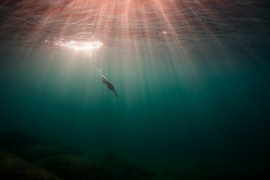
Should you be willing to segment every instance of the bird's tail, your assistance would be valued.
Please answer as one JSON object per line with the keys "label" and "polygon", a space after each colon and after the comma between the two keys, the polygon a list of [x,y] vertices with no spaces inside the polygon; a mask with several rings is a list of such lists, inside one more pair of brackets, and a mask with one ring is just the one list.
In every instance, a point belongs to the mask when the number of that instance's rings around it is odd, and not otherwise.
{"label": "bird's tail", "polygon": [[118,98],[118,95],[114,89],[115,96]]}

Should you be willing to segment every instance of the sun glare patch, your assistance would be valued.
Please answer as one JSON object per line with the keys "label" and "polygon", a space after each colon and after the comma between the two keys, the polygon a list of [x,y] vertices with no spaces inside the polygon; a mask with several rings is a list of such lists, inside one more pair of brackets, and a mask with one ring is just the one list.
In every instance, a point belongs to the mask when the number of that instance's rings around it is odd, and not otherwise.
{"label": "sun glare patch", "polygon": [[92,53],[92,51],[98,49],[102,46],[103,46],[103,43],[99,41],[88,42],[72,41],[66,41],[66,42],[62,40],[59,40],[54,42],[54,45],[61,47],[62,47],[73,50],[76,52],[81,52]]}

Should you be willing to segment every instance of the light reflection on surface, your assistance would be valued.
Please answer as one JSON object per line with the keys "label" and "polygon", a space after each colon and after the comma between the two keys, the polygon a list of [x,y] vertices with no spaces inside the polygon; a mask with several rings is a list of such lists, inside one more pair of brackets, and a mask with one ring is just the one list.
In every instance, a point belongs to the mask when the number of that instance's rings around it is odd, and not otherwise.
{"label": "light reflection on surface", "polygon": [[59,40],[54,42],[54,45],[62,47],[69,49],[71,49],[77,52],[80,51],[84,52],[91,53],[93,50],[98,49],[102,46],[103,46],[103,43],[99,41],[87,42],[71,41],[63,42],[65,41]]}
{"label": "light reflection on surface", "polygon": [[[0,33],[0,39],[13,37],[15,43],[19,40],[23,42],[23,45],[28,44],[32,45],[36,43],[44,42],[44,38],[54,43],[54,38],[62,38],[87,42],[93,38],[101,41],[109,47],[118,47],[122,51],[126,49],[131,49],[138,53],[144,50],[153,55],[153,48],[167,48],[174,55],[179,57],[179,52],[183,52],[189,50],[189,46],[195,47],[198,50],[203,52],[207,49],[213,50],[212,46],[207,47],[206,43],[201,43],[201,39],[211,38],[211,42],[220,44],[214,48],[224,50],[223,46],[231,42],[224,42],[222,34],[227,33],[226,36],[231,35],[235,39],[241,35],[236,36],[237,32],[241,32],[239,28],[244,27],[244,33],[246,30],[246,24],[242,25],[238,22],[251,23],[242,19],[248,20],[252,13],[245,14],[248,12],[253,12],[252,6],[245,11],[233,10],[236,14],[231,14],[232,6],[238,7],[238,3],[231,0],[210,1],[190,0],[106,0],[61,0],[47,1],[43,0],[37,1],[21,0],[12,2],[6,1],[0,2],[0,11],[5,13],[0,18],[4,25]],[[77,46],[72,48],[76,51],[83,49]],[[162,46],[156,46],[159,41]],[[232,20],[236,20],[236,23],[232,24]],[[141,39],[144,43],[138,43]],[[239,17],[240,21],[234,17]]]}

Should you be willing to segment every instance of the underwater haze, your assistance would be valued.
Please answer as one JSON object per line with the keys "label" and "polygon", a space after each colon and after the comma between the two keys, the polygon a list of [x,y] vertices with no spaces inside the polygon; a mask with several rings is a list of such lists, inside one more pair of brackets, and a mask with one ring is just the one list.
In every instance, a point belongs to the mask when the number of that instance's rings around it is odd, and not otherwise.
{"label": "underwater haze", "polygon": [[[269,179],[270,141],[269,124],[270,114],[270,29],[269,2],[265,0],[82,0],[42,0],[38,1],[22,0],[4,0],[0,5],[0,156],[0,179],[123,179],[173,179]],[[110,83],[114,89],[109,89]]]}

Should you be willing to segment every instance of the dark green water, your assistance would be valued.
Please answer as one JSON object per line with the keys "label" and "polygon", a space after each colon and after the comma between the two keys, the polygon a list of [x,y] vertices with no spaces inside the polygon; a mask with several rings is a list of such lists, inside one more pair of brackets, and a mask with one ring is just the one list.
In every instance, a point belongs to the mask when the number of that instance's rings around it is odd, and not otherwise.
{"label": "dark green water", "polygon": [[[95,61],[90,61],[86,58],[76,55],[70,58],[66,56],[66,51],[56,52],[48,59],[47,55],[51,49],[43,48],[26,56],[24,48],[13,53],[2,53],[0,58],[4,60],[1,66],[1,132],[24,132],[31,135],[80,150],[98,158],[102,157],[109,153],[115,153],[132,159],[147,166],[162,172],[181,173],[181,167],[192,171],[199,164],[206,174],[212,169],[207,166],[213,166],[221,169],[225,166],[221,173],[233,169],[238,177],[238,167],[253,169],[255,174],[265,170],[256,166],[267,166],[269,158],[269,80],[269,59],[258,52],[266,52],[252,49],[253,55],[239,53],[231,54],[200,55],[192,56],[188,60],[190,64],[186,63],[187,59],[175,59],[166,51],[158,52],[155,60],[146,55],[134,60],[126,55],[121,55],[114,59],[105,56],[97,57]],[[104,74],[114,85],[120,98],[115,97],[101,81],[101,77],[96,72],[96,67],[101,67]],[[250,172],[240,172],[241,176]]]}

